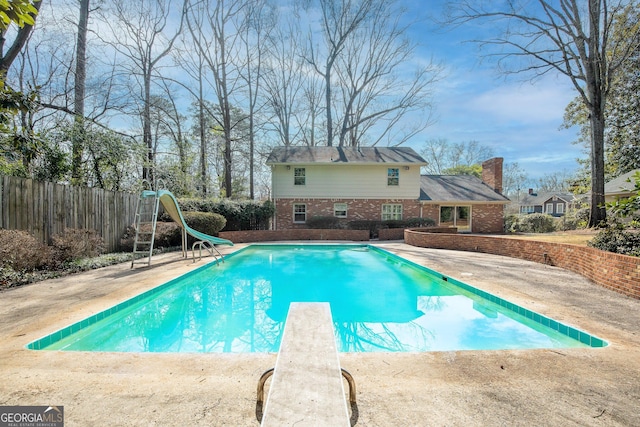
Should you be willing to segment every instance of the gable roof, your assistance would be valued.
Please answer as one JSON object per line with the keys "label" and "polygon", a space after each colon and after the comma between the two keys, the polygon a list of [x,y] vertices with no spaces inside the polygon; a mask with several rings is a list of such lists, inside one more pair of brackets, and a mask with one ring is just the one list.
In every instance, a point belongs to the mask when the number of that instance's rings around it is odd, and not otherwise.
{"label": "gable roof", "polygon": [[522,206],[542,206],[546,202],[554,197],[561,199],[567,203],[570,203],[576,199],[575,195],[571,193],[561,192],[544,192],[546,193],[532,194],[527,194],[521,199],[519,204]]}
{"label": "gable roof", "polygon": [[408,147],[387,147],[383,148],[371,147],[333,147],[283,146],[273,148],[267,160],[266,164],[359,164],[384,163],[404,165],[408,164],[419,165],[427,165],[426,161],[412,149]]}
{"label": "gable roof", "polygon": [[605,184],[605,194],[621,194],[628,193],[633,191],[635,187],[635,181],[633,178],[636,173],[640,172],[640,168],[626,173],[606,183]]}
{"label": "gable roof", "polygon": [[493,203],[509,203],[509,199],[493,190],[491,187],[475,176],[463,175],[422,175],[420,183],[420,201],[429,202],[466,203],[472,202]]}

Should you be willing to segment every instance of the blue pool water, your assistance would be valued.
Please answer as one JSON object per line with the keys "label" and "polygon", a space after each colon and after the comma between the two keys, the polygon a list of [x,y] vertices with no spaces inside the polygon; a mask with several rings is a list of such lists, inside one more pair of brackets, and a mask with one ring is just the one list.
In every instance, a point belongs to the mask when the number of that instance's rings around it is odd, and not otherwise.
{"label": "blue pool water", "polygon": [[278,350],[289,304],[293,301],[310,302],[325,301],[330,303],[339,349],[344,352],[401,351],[408,352],[463,350],[588,347],[601,347],[607,345],[603,340],[540,315],[374,247],[359,245],[253,245],[226,257],[226,263],[209,264],[134,298],[32,343],[28,347],[32,349],[131,352],[274,352]]}

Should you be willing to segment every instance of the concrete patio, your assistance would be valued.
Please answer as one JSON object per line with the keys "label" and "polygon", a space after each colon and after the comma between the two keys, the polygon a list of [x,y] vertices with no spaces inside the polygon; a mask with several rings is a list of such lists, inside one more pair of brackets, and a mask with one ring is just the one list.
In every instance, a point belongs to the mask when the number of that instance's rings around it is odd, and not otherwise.
{"label": "concrete patio", "polygon": [[[578,275],[553,267],[499,256],[418,248],[393,241],[376,245],[527,308],[607,340],[610,346],[599,349],[575,349],[406,353],[341,353],[339,363],[353,375],[358,387],[358,426],[468,426],[472,425],[621,426],[640,425],[640,302],[599,287]],[[182,354],[27,351],[25,344],[203,265],[181,258],[179,252],[154,257],[151,267],[130,268],[128,263],[0,292],[0,405],[64,405],[66,426],[198,426],[256,426],[256,384],[263,371],[274,366],[276,354]],[[224,249],[227,253],[243,246]]]}

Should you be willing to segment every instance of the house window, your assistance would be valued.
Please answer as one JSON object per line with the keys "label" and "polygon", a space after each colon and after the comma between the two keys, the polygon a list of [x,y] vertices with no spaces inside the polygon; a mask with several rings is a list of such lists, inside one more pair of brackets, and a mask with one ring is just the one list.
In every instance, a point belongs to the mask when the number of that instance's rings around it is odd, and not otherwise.
{"label": "house window", "polygon": [[556,213],[560,214],[564,214],[564,207],[565,207],[563,203],[560,203],[556,205]]}
{"label": "house window", "polygon": [[294,204],[293,207],[293,216],[294,214],[293,221],[295,223],[305,223],[306,221],[306,204]]}
{"label": "house window", "polygon": [[389,220],[402,220],[402,204],[382,204],[382,221]]}
{"label": "house window", "polygon": [[545,205],[545,212],[548,214],[553,214],[553,204],[551,203],[549,203]]}
{"label": "house window", "polygon": [[334,203],[334,216],[340,218],[346,218],[347,216],[347,203]]}
{"label": "house window", "polygon": [[531,213],[535,212],[535,207],[531,205],[526,205],[528,206],[522,206],[521,209],[521,213]]}
{"label": "house window", "polygon": [[294,185],[306,185],[306,169],[304,168],[294,168]]}
{"label": "house window", "polygon": [[397,168],[388,168],[388,176],[387,181],[389,186],[398,186],[399,184],[399,169]]}

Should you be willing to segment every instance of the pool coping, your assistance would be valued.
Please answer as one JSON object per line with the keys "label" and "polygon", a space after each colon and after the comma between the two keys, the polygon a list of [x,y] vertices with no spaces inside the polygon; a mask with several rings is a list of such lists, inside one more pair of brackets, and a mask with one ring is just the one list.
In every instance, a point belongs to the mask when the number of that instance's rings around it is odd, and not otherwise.
{"label": "pool coping", "polygon": [[[640,415],[634,402],[640,401],[640,302],[593,284],[579,275],[554,267],[499,256],[412,247],[399,242],[384,242],[377,245],[417,263],[432,266],[443,274],[460,279],[487,292],[606,338],[610,345],[603,348],[479,351],[376,354],[340,353],[341,365],[353,374],[358,383],[359,426],[432,424],[456,426],[477,425],[604,425],[611,426],[640,425]],[[0,292],[0,326],[4,332],[0,345],[0,405],[58,404],[64,406],[67,425],[218,425],[255,426],[255,384],[264,370],[273,366],[276,355],[59,352],[41,352],[26,350],[24,345],[53,329],[84,318],[199,266],[172,253],[152,259],[152,266],[131,272],[128,265],[120,265]]]}

